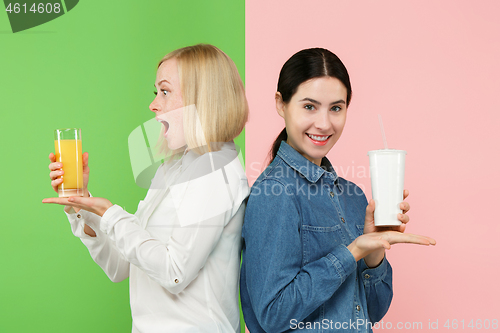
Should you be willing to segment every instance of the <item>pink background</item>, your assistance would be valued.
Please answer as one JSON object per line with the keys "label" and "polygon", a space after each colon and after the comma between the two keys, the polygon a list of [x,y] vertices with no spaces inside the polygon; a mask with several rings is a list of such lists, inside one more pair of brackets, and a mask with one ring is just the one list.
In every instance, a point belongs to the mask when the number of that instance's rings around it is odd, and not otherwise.
{"label": "pink background", "polygon": [[500,292],[496,279],[500,276],[499,253],[500,222],[497,214],[499,181],[498,162],[498,147],[500,140],[500,1],[369,0],[251,0],[246,2],[246,87],[251,113],[246,129],[246,161],[247,173],[251,184],[262,170],[268,149],[285,122],[275,112],[274,97],[279,71],[284,62],[294,53],[303,48],[316,47],[328,48],[342,59],[349,71],[353,88],[353,98],[348,113],[348,121],[342,137],[328,155],[338,174],[357,183],[371,198],[367,150],[383,148],[377,116],[382,115],[390,148],[404,149],[408,151],[405,184],[410,191],[411,219],[407,232],[432,236],[439,242],[436,247],[419,247],[415,245],[396,245],[386,253],[394,269],[394,299],[384,322],[391,322],[394,328],[398,322],[422,322],[423,332],[428,330],[429,322],[438,322],[439,331],[445,330],[445,321],[457,319],[460,331],[468,331],[470,321],[500,320],[499,304]]}

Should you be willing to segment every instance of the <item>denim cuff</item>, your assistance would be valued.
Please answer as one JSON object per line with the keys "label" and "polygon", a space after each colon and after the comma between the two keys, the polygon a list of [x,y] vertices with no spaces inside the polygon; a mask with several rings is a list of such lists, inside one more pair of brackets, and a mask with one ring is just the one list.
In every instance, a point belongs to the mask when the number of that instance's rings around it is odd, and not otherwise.
{"label": "denim cuff", "polygon": [[363,259],[359,261],[360,269],[362,278],[365,285],[373,284],[379,281],[383,280],[387,272],[388,262],[385,256],[381,263],[377,266],[373,268],[368,267]]}
{"label": "denim cuff", "polygon": [[356,262],[353,256],[346,246],[342,245],[338,245],[331,253],[326,254],[326,258],[329,259],[332,263],[341,279],[342,284],[352,272],[356,270]]}

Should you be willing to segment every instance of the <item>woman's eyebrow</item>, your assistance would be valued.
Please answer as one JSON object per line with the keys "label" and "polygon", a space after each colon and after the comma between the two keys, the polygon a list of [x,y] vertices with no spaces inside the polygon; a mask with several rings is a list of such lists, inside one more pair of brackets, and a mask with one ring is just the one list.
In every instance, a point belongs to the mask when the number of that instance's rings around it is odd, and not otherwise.
{"label": "woman's eyebrow", "polygon": [[316,104],[321,105],[321,103],[320,102],[310,98],[307,97],[303,99],[298,102],[307,101],[309,101]]}
{"label": "woman's eyebrow", "polygon": [[342,100],[333,101],[335,102],[330,103],[330,105],[337,104],[346,104],[346,103],[345,101],[341,99]]}
{"label": "woman's eyebrow", "polygon": [[158,87],[161,83],[165,82],[169,84],[171,83],[167,80],[165,79],[162,80],[157,83]]}
{"label": "woman's eyebrow", "polygon": [[[309,101],[318,105],[322,105],[321,104],[320,102],[310,98],[307,97],[303,99],[298,102],[307,101]],[[338,100],[330,103],[330,105],[337,104],[345,104],[345,101],[341,99],[342,100]]]}

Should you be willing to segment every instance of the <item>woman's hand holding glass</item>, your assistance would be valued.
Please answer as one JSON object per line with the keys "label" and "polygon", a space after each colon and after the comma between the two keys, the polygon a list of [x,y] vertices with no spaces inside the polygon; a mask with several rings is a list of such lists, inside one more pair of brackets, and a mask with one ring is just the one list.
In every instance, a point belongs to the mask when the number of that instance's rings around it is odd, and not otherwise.
{"label": "woman's hand holding glass", "polygon": [[[57,162],[55,154],[51,153],[49,155],[49,159],[51,162],[49,165],[50,174],[49,175],[51,179],[51,184],[55,192],[58,192],[58,187],[63,181],[64,170],[62,170],[63,166],[62,162]],[[83,173],[83,177],[84,197],[89,197],[89,193],[87,187],[89,179],[88,154],[86,151],[82,156]]]}
{"label": "woman's hand holding glass", "polygon": [[[410,210],[410,206],[407,202],[403,202],[399,205],[403,213],[398,215],[398,220],[403,223],[399,226],[391,226],[387,227],[381,226],[375,226],[374,221],[375,201],[371,199],[366,209],[364,231],[364,233],[353,241],[348,247],[351,252],[357,261],[363,258],[368,267],[375,267],[380,264],[384,257],[386,249],[390,249],[392,244],[403,243],[409,243],[423,245],[435,245],[436,241],[430,237],[404,233],[406,226],[410,219],[406,213]],[[405,200],[409,194],[409,190],[404,190],[403,197]]]}
{"label": "woman's hand holding glass", "polygon": [[[104,198],[90,197],[87,186],[88,186],[89,176],[88,153],[84,153],[82,157],[83,167],[83,175],[84,197],[71,197],[67,198],[63,197],[49,198],[44,199],[41,203],[53,203],[63,205],[65,206],[65,211],[69,213],[72,206],[77,213],[81,209],[88,211],[101,216],[113,205],[110,201]],[[57,162],[54,154],[50,152],[49,157],[51,163],[49,164],[51,183],[54,191],[58,192],[58,187],[63,181],[64,173],[62,162]],[[85,225],[84,230],[87,235],[94,237],[96,236],[95,232],[89,226]]]}

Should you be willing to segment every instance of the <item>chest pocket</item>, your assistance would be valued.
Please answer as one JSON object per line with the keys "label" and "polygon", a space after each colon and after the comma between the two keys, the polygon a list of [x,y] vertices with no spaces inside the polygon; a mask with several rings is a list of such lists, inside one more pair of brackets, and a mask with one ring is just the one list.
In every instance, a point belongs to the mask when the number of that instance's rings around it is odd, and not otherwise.
{"label": "chest pocket", "polygon": [[303,258],[303,265],[305,265],[321,258],[332,251],[334,247],[345,243],[346,241],[340,225],[336,225],[327,227],[314,226],[306,225],[302,225]]}

